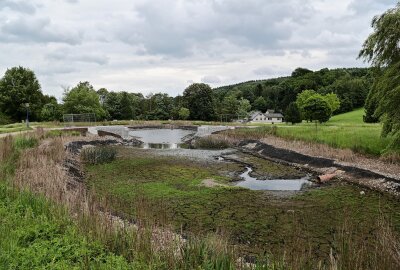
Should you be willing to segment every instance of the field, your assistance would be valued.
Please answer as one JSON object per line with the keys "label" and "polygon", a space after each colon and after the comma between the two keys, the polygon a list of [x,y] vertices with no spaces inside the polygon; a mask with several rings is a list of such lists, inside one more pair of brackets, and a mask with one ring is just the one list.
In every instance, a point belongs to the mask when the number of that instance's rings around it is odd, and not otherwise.
{"label": "field", "polygon": [[363,113],[363,108],[355,111],[335,116],[332,117],[326,124],[315,126],[315,124],[303,123],[299,125],[289,126],[287,125],[278,127],[277,131],[277,135],[284,138],[293,139],[297,139],[327,144],[330,146],[337,148],[349,148],[356,152],[378,156],[381,155],[390,142],[390,138],[384,138],[380,137],[382,126],[379,124],[365,124],[362,119]]}
{"label": "field", "polygon": [[0,134],[5,133],[19,132],[24,131],[31,130],[31,128],[27,128],[25,123],[16,123],[14,124],[4,125],[0,125]]}
{"label": "field", "polygon": [[351,112],[334,116],[326,123],[322,124],[308,123],[304,122],[300,124],[293,125],[284,123],[275,125],[267,124],[257,128],[247,129],[242,129],[227,133],[242,138],[240,139],[251,138],[259,139],[268,135],[273,135],[292,140],[300,140],[308,142],[312,142],[326,144],[332,147],[337,148],[350,149],[356,152],[368,155],[377,156],[381,156],[387,148],[391,140],[391,137],[383,138],[380,136],[382,128],[381,124],[367,124],[363,122],[362,117],[364,112],[362,108]]}

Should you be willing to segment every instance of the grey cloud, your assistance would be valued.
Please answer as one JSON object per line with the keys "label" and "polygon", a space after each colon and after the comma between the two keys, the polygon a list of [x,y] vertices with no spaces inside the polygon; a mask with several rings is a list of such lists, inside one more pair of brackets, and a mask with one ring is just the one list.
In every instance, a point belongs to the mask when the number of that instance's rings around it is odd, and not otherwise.
{"label": "grey cloud", "polygon": [[265,77],[275,76],[279,76],[283,74],[290,74],[291,70],[286,69],[276,65],[271,65],[267,66],[263,66],[253,70],[253,72],[255,75],[259,75]]}
{"label": "grey cloud", "polygon": [[7,8],[14,11],[30,14],[34,14],[36,10],[35,6],[30,3],[28,2],[30,1],[21,1],[5,0],[1,0],[0,3],[0,10]]}
{"label": "grey cloud", "polygon": [[0,40],[7,42],[30,42],[45,43],[49,42],[62,43],[66,43],[71,45],[75,45],[81,42],[80,34],[74,33],[68,33],[67,31],[60,29],[53,29],[50,19],[46,18],[42,18],[38,19],[32,18],[24,19],[26,18],[19,18],[19,19],[8,21],[2,25],[0,29],[1,33]]}
{"label": "grey cloud", "polygon": [[100,65],[104,65],[108,63],[109,61],[108,57],[102,54],[94,53],[85,53],[77,52],[66,50],[58,50],[60,51],[52,52],[47,54],[46,58],[50,60],[61,61],[83,62],[86,63],[94,63]]}
{"label": "grey cloud", "polygon": [[279,41],[288,40],[291,36],[293,29],[287,22],[289,21],[293,24],[303,23],[311,13],[312,9],[308,1],[291,0],[282,2],[275,0],[267,2],[262,0],[236,1],[207,1],[163,2],[147,1],[136,7],[132,16],[137,15],[136,20],[126,20],[120,25],[117,37],[125,42],[133,44],[142,44],[148,54],[161,54],[175,56],[189,56],[193,54],[196,46],[200,43],[211,43],[216,40],[224,40],[235,46],[264,50],[277,49]]}
{"label": "grey cloud", "polygon": [[209,75],[207,76],[203,76],[205,77],[201,78],[201,82],[205,83],[210,84],[220,83],[221,81],[221,79],[217,76],[213,75]]}
{"label": "grey cloud", "polygon": [[372,0],[354,0],[349,4],[349,9],[353,11],[358,14],[364,14],[370,12],[374,12],[377,10],[383,9],[384,10],[391,7],[394,7],[395,4],[393,0],[378,0],[380,1]]}

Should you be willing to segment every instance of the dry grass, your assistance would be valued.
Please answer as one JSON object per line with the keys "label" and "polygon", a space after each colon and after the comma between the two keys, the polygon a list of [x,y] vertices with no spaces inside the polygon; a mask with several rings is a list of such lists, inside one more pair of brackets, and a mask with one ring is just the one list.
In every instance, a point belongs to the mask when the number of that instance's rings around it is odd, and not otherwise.
{"label": "dry grass", "polygon": [[328,145],[309,141],[286,139],[275,136],[273,128],[258,131],[254,130],[254,132],[250,131],[232,130],[226,131],[218,135],[228,136],[232,141],[236,142],[242,140],[246,140],[253,139],[273,146],[279,148],[287,149],[307,155],[311,156],[328,158],[336,160],[337,162],[377,172],[391,177],[400,179],[400,155],[397,153],[386,154],[379,158],[367,156],[357,153],[350,149],[344,149],[334,148]]}
{"label": "dry grass", "polygon": [[[293,234],[289,236],[292,240],[283,259],[261,261],[259,266],[248,264],[237,258],[234,248],[224,239],[228,239],[220,234],[211,235],[205,238],[192,238],[188,241],[183,240],[180,236],[172,232],[162,221],[152,220],[148,216],[145,197],[139,198],[131,205],[137,209],[138,216],[135,223],[130,223],[112,215],[107,210],[107,201],[100,201],[88,193],[83,183],[71,178],[63,165],[66,158],[77,159],[65,151],[64,144],[72,138],[58,138],[42,140],[39,146],[23,150],[18,160],[14,181],[14,185],[20,189],[27,189],[32,192],[42,194],[54,202],[63,206],[70,212],[84,233],[103,242],[110,250],[132,261],[139,259],[156,268],[168,269],[243,269],[247,268],[260,269],[375,269],[395,269],[396,265],[400,263],[400,242],[398,236],[383,217],[379,221],[379,230],[371,236],[379,239],[379,246],[372,248],[362,241],[355,241],[352,237],[352,228],[345,223],[339,233],[335,242],[336,248],[332,249],[329,260],[329,265],[310,265],[312,255],[304,245],[304,237],[293,219]],[[15,153],[13,138],[7,137],[0,141],[0,164]],[[227,141],[231,144],[237,143],[239,139],[221,135],[214,135],[215,139]],[[42,133],[28,135],[38,139],[43,138]],[[376,255],[370,255],[374,251]]]}
{"label": "dry grass", "polygon": [[[88,193],[83,183],[72,178],[67,172],[63,164],[67,158],[78,159],[65,152],[64,144],[71,138],[58,137],[58,138],[43,140],[39,146],[21,152],[18,162],[13,183],[16,188],[44,195],[52,201],[66,208],[75,219],[83,233],[103,242],[110,250],[132,261],[140,258],[150,265],[166,264],[166,269],[182,268],[187,263],[183,259],[187,254],[188,247],[185,240],[169,228],[158,221],[149,219],[146,210],[146,202],[144,198],[136,200],[132,207],[136,208],[139,214],[134,224],[130,223],[110,214],[106,201],[96,200],[94,196]],[[211,263],[225,257],[226,249],[222,249],[213,242],[206,245],[208,250],[216,253],[210,258],[200,258],[205,261]],[[9,147],[2,147],[0,157],[7,156],[12,152],[13,138],[9,137],[1,142],[1,146],[5,145]],[[204,239],[197,239],[190,243],[201,250]],[[191,266],[186,269],[196,268],[199,261],[193,261]],[[36,134],[32,136],[40,136]]]}

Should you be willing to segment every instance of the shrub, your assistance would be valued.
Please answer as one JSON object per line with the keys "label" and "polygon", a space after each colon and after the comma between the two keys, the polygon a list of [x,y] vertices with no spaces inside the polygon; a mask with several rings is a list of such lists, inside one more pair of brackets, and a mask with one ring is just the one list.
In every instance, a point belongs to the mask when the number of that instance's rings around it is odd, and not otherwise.
{"label": "shrub", "polygon": [[107,147],[89,147],[91,148],[86,148],[81,151],[81,160],[86,163],[93,165],[98,164],[107,163],[112,161],[115,160],[117,152],[115,148]]}
{"label": "shrub", "polygon": [[209,136],[205,137],[202,137],[195,140],[194,145],[195,148],[208,149],[223,149],[228,148],[231,146],[230,142],[225,138],[227,137],[215,136]]}

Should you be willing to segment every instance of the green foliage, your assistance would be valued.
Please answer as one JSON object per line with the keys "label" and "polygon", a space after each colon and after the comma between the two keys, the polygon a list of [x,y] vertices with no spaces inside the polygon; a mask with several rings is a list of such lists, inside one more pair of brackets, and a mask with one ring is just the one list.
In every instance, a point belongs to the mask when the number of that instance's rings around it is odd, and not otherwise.
{"label": "green foliage", "polygon": [[340,101],[336,94],[332,93],[327,93],[329,94],[322,95],[318,93],[313,90],[305,90],[298,94],[297,96],[296,103],[300,110],[304,118],[306,118],[306,113],[304,109],[306,105],[309,98],[314,97],[322,98],[323,99],[327,102],[332,113],[339,109],[340,107]]}
{"label": "green foliage", "polygon": [[374,85],[375,97],[379,102],[375,112],[374,117],[384,116],[383,119],[384,127],[382,136],[386,136],[400,131],[400,112],[399,108],[400,100],[400,78],[399,74],[400,66],[400,61],[387,68],[382,77],[377,79],[376,88]]}
{"label": "green foliage", "polygon": [[330,108],[332,113],[333,113],[339,109],[340,107],[340,101],[336,94],[332,93],[327,93],[329,94],[323,95],[324,100],[328,103],[328,104]]}
{"label": "green foliage", "polygon": [[285,116],[284,114],[285,120],[287,122],[291,122],[292,124],[301,123],[302,121],[301,112],[297,105],[297,103],[293,102],[291,103],[290,103],[285,112]]}
{"label": "green foliage", "polygon": [[229,115],[229,116],[227,120],[229,120],[236,117],[237,115],[238,110],[239,102],[234,94],[230,94],[232,95],[226,95],[221,104],[222,108],[221,112],[224,114]]}
{"label": "green foliage", "polygon": [[363,117],[363,121],[366,123],[375,123],[379,122],[379,117],[374,115],[377,108],[378,104],[378,102],[377,98],[375,94],[376,91],[375,90],[377,82],[377,80],[369,92],[369,93],[365,102],[365,114]]}
{"label": "green foliage", "polygon": [[323,97],[316,95],[314,95],[307,99],[305,103],[303,108],[306,120],[313,121],[317,121],[321,123],[327,122],[331,116],[331,109],[328,103]]}
{"label": "green foliage", "polygon": [[111,162],[115,160],[117,152],[115,148],[109,147],[88,147],[90,148],[86,148],[81,151],[81,158],[83,162],[90,164],[101,164]]}
{"label": "green foliage", "polygon": [[181,107],[179,110],[179,119],[183,120],[187,120],[189,118],[190,114],[190,110],[184,107]]}
{"label": "green foliage", "polygon": [[6,125],[12,123],[12,120],[10,118],[0,111],[0,125]]}
{"label": "green foliage", "polygon": [[4,182],[0,182],[0,252],[0,269],[112,269],[133,269],[133,265],[130,266],[124,258],[113,254],[106,251],[102,245],[96,241],[90,240],[78,233],[78,229],[68,217],[66,212],[50,205],[44,198],[25,192],[20,193],[7,187]]}
{"label": "green foliage", "polygon": [[300,77],[305,75],[309,73],[312,73],[312,71],[308,69],[299,67],[300,68],[296,68],[292,73],[291,76],[294,77]]}
{"label": "green foliage", "polygon": [[89,82],[80,82],[78,85],[71,89],[64,92],[63,100],[64,104],[63,105],[64,113],[74,113],[78,114],[83,113],[95,113],[98,120],[99,119],[103,119],[106,117],[106,113],[100,104],[99,97],[97,93]]}
{"label": "green foliage", "polygon": [[[398,149],[398,143],[400,140],[400,112],[399,108],[400,100],[400,78],[399,74],[400,66],[400,2],[396,7],[388,10],[381,15],[373,18],[372,23],[374,31],[367,39],[364,44],[359,56],[370,62],[378,68],[385,67],[381,75],[376,80],[371,90],[368,108],[370,115],[375,105],[376,107],[374,114],[366,120],[382,117],[384,126],[382,132],[382,136],[393,135],[393,139],[392,143],[386,151],[394,149]],[[374,100],[378,105],[373,104]]]}
{"label": "green foliage", "polygon": [[242,118],[245,117],[247,117],[249,112],[251,109],[251,105],[249,101],[249,100],[242,98],[239,101],[238,108],[237,113],[238,111],[238,116]]}
{"label": "green foliage", "polygon": [[233,85],[220,87],[215,89],[215,94],[220,101],[233,92],[239,92],[250,101],[253,109],[263,111],[267,109],[274,109],[277,111],[285,111],[288,105],[292,102],[296,101],[297,95],[306,90],[312,90],[322,95],[330,93],[336,94],[341,104],[340,108],[335,111],[335,113],[343,113],[363,106],[368,93],[373,81],[372,70],[365,68],[343,68],[330,70],[326,68],[317,71],[313,71],[302,68],[297,68],[291,76],[258,81],[251,81]]}
{"label": "green foliage", "polygon": [[25,104],[29,102],[29,107],[31,118],[34,120],[40,118],[40,111],[45,97],[41,91],[41,87],[37,79],[35,73],[31,70],[20,66],[9,69],[8,68],[0,82],[0,112],[15,121],[20,121],[26,118],[26,108]]}
{"label": "green foliage", "polygon": [[392,65],[399,61],[400,61],[400,49],[399,45],[400,35],[400,3],[398,3],[396,7],[388,10],[381,15],[373,18],[371,25],[374,31],[365,41],[359,55],[359,57],[363,58],[374,65],[379,67]]}
{"label": "green foliage", "polygon": [[304,118],[305,111],[304,113],[304,107],[306,103],[307,100],[311,97],[317,94],[314,90],[305,90],[303,91],[297,95],[296,102],[297,105],[300,110]]}
{"label": "green foliage", "polygon": [[55,102],[50,102],[52,103],[48,103],[43,106],[41,112],[41,120],[44,121],[57,121],[62,119],[62,109],[60,105]]}
{"label": "green foliage", "polygon": [[213,104],[214,106],[214,98],[212,90],[207,84],[199,83],[195,83],[197,84],[193,84],[186,88],[183,94],[183,97],[187,105],[187,107],[190,111],[190,119],[194,120],[198,120],[209,121],[215,119],[215,114]]}
{"label": "green foliage", "polygon": [[260,96],[254,101],[253,106],[254,109],[259,111],[264,112],[268,109],[267,107],[267,103],[263,97],[261,96]]}

